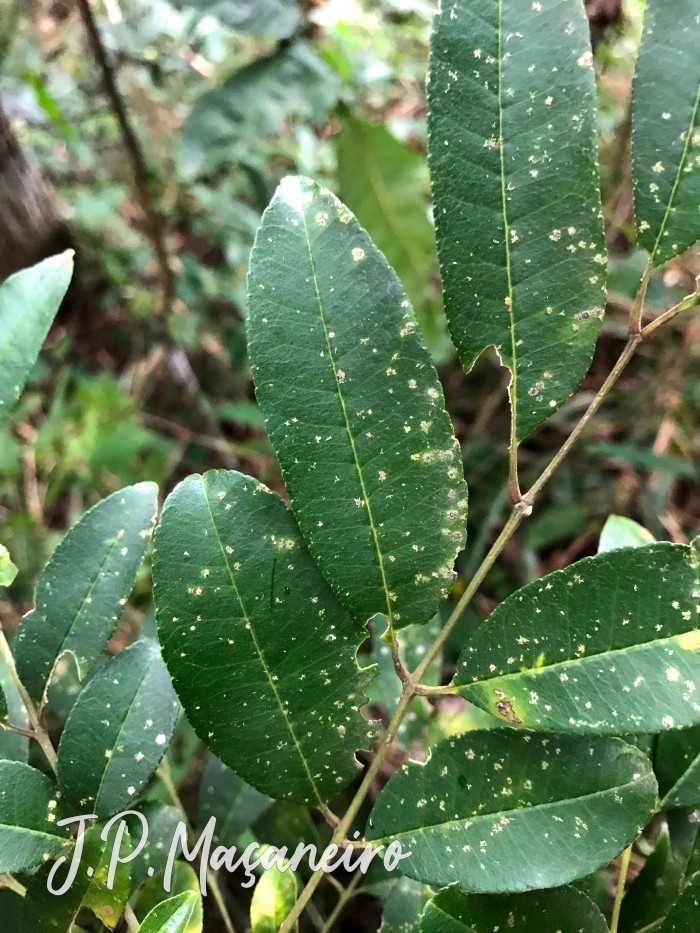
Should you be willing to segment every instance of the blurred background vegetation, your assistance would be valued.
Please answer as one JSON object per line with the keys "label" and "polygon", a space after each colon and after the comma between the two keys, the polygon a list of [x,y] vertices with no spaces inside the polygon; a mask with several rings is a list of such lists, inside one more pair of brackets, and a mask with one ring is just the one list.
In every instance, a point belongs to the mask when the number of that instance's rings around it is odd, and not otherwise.
{"label": "blurred background vegetation", "polygon": [[[441,303],[426,160],[425,82],[432,0],[0,0],[0,278],[66,247],[77,250],[76,277],[14,418],[0,430],[0,542],[9,548],[21,574],[0,605],[0,621],[10,633],[31,604],[33,581],[63,533],[88,506],[127,483],[154,479],[164,495],[188,473],[223,466],[252,474],[284,496],[280,472],[255,402],[245,346],[245,275],[255,230],[277,183],[285,174],[302,173],[326,183],[352,209],[394,266],[416,308],[426,342],[439,368],[470,484],[469,544],[458,563],[457,597],[507,515],[508,375],[489,352],[465,376],[447,335]],[[662,539],[686,542],[700,526],[697,468],[700,454],[700,321],[684,314],[642,346],[619,384],[487,578],[444,657],[445,677],[468,630],[519,585],[595,551],[599,531],[609,513],[629,514]],[[629,309],[646,257],[635,248],[629,157],[631,79],[641,27],[644,0],[587,0],[599,87],[602,184],[610,256],[609,303],[593,366],[576,395],[522,446],[524,487],[537,476],[589,403],[624,344]],[[653,316],[689,292],[700,270],[697,248],[667,266],[649,288],[646,313]],[[472,723],[462,701],[445,697],[432,715],[420,699],[405,728],[405,746],[424,728],[452,734]],[[150,620],[150,575],[146,565],[111,648],[130,643]],[[185,729],[168,756],[185,798],[197,790],[190,763],[198,744]],[[379,922],[367,903],[352,914],[354,924],[374,930]],[[394,703],[390,687],[374,696],[380,715]],[[65,714],[66,696],[53,704]]]}

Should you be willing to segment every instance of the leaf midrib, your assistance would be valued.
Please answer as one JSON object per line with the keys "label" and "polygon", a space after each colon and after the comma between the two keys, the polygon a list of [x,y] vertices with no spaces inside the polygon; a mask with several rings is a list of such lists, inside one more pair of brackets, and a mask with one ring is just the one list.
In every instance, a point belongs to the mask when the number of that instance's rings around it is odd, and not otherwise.
{"label": "leaf midrib", "polygon": [[253,623],[247,612],[229,564],[228,557],[220,537],[218,527],[215,521],[203,477],[198,475],[210,520],[222,558],[226,567],[232,589],[238,602],[246,624],[245,628],[249,633],[262,668],[279,708],[282,719],[290,734],[316,798],[319,806],[324,806],[324,801],[319,792],[289,718],[285,713],[285,709],[268,667],[254,631]]}

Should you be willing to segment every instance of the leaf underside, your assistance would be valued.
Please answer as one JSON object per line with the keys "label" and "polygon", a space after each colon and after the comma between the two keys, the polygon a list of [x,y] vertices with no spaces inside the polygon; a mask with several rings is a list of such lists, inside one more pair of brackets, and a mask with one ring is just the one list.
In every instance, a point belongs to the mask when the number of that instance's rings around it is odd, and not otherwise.
{"label": "leaf underside", "polygon": [[374,731],[358,712],[364,701],[362,690],[370,675],[359,672],[354,656],[366,633],[344,611],[317,570],[291,515],[278,497],[254,479],[235,472],[214,471],[187,479],[168,497],[157,532],[153,566],[157,623],[163,654],[188,719],[207,746],[247,782],[263,793],[318,805],[325,802],[356,776],[355,749],[372,746]]}
{"label": "leaf underside", "polygon": [[248,284],[248,321],[249,349],[258,400],[266,418],[266,428],[279,458],[292,509],[313,556],[340,601],[360,624],[381,611],[396,628],[431,618],[451,587],[454,559],[465,543],[467,496],[460,454],[434,367],[420,337],[413,310],[396,275],[349,210],[328,191],[305,179],[285,178],[265,214],[252,256]]}
{"label": "leaf underside", "polygon": [[450,333],[467,370],[486,347],[493,345],[512,374],[510,390],[514,441],[519,442],[569,398],[589,368],[605,305],[606,253],[598,179],[595,87],[587,19],[581,0],[448,0],[436,15],[432,39],[429,84],[429,155],[433,184],[438,247]]}
{"label": "leaf underside", "polygon": [[692,245],[700,238],[700,57],[698,53],[698,28],[700,24],[700,6],[696,0],[647,0],[644,30],[633,86],[633,128],[632,147],[635,214],[638,244],[649,252],[653,268],[660,266]]}
{"label": "leaf underside", "polygon": [[501,603],[461,652],[456,681],[463,696],[507,722],[529,728],[567,732],[614,734],[654,732],[700,722],[700,634],[698,630],[700,590],[697,551],[691,546],[656,543],[645,546],[615,550],[587,558],[525,586]]}
{"label": "leaf underside", "polygon": [[394,775],[380,795],[370,816],[367,838],[387,843],[396,838],[413,854],[401,863],[404,874],[432,885],[457,883],[468,893],[507,893],[561,885],[586,875],[609,862],[637,836],[651,815],[656,801],[656,782],[649,761],[639,750],[615,738],[550,735],[545,737],[511,730],[477,730],[440,742],[425,765],[411,762]]}

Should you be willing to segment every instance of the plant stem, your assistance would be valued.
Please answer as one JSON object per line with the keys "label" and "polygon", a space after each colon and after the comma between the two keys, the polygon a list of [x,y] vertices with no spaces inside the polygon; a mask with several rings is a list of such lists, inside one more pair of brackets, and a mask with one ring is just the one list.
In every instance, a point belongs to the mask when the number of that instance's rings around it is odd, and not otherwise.
{"label": "plant stem", "polygon": [[666,917],[662,917],[638,930],[637,933],[650,933],[654,930],[658,928],[664,921]]}
{"label": "plant stem", "polygon": [[646,325],[641,332],[642,339],[645,339],[652,334],[659,328],[675,317],[678,314],[700,303],[700,280],[696,290],[677,304]]}
{"label": "plant stem", "polygon": [[3,630],[0,625],[0,652],[6,664],[11,677],[17,689],[21,699],[26,709],[31,729],[31,737],[36,740],[41,747],[54,773],[56,772],[57,762],[56,752],[46,731],[40,723],[35,704],[18,676],[13,656]]}
{"label": "plant stem", "polygon": [[362,873],[358,871],[349,884],[342,892],[333,910],[322,928],[321,933],[329,933],[347,902],[358,893],[357,888],[363,877]]}
{"label": "plant stem", "polygon": [[509,469],[508,490],[511,503],[515,504],[521,500],[522,496],[519,483],[518,466],[517,454],[518,445],[512,440],[509,450]]}
{"label": "plant stem", "polygon": [[632,852],[632,844],[622,854],[621,863],[611,921],[610,933],[618,933],[618,929],[620,913],[625,890],[625,885],[629,866]]}
{"label": "plant stem", "polygon": [[175,294],[175,279],[167,251],[164,218],[154,205],[151,187],[151,174],[136,134],[131,124],[124,101],[117,86],[114,70],[108,59],[107,53],[91,10],[89,0],[77,0],[77,4],[92,54],[101,73],[105,93],[118,123],[124,145],[132,166],[135,194],[145,217],[147,234],[152,246],[158,267],[162,293],[161,315],[169,311]]}
{"label": "plant stem", "polygon": [[653,269],[651,256],[650,256],[645,267],[634,301],[629,318],[629,334],[630,338],[635,337],[640,335],[642,329],[641,324],[644,303],[649,282]]}
{"label": "plant stem", "polygon": [[137,933],[140,929],[140,925],[137,918],[134,913],[131,905],[127,903],[124,910],[124,918],[130,933]]}
{"label": "plant stem", "polygon": [[22,897],[26,897],[26,888],[10,874],[0,874],[0,889],[4,888],[13,891]]}

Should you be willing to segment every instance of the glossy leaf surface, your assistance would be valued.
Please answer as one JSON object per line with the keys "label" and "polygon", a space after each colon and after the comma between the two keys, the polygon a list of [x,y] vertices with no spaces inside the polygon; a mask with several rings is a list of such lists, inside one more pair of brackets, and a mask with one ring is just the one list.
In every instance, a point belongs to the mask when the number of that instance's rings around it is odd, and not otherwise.
{"label": "glossy leaf surface", "polygon": [[56,826],[65,815],[55,787],[48,778],[39,771],[22,762],[16,761],[0,760],[0,873],[17,871],[36,867],[59,852],[68,841],[68,828]]}
{"label": "glossy leaf surface", "polygon": [[[292,870],[288,868],[283,872],[275,865],[268,871],[262,873],[255,887],[250,907],[250,914],[252,933],[277,933],[281,924],[292,908],[297,898],[297,880]],[[291,929],[291,933],[297,933],[299,923],[295,923]]]}
{"label": "glossy leaf surface", "polygon": [[367,837],[387,843],[396,838],[413,855],[401,862],[402,873],[433,886],[456,882],[468,893],[506,893],[561,885],[584,876],[606,864],[636,838],[654,809],[657,785],[648,759],[633,747],[615,738],[590,738],[556,735],[545,736],[498,729],[468,733],[440,742],[425,765],[411,762],[394,775],[381,793],[370,815]]}
{"label": "glossy leaf surface", "polygon": [[159,904],[175,896],[185,894],[193,894],[196,898],[196,902],[184,929],[184,933],[202,933],[203,925],[203,908],[198,875],[190,865],[183,861],[174,861],[170,887],[170,892],[166,892],[164,886],[165,872],[152,876],[143,886],[134,907],[135,916],[142,922]]}
{"label": "glossy leaf surface", "polygon": [[69,285],[73,269],[72,251],[50,258],[32,267],[21,271],[9,277],[0,287],[0,422],[6,418],[19,395],[29,374],[37,359],[52,322]]}
{"label": "glossy leaf surface", "polygon": [[176,722],[179,706],[157,643],[143,639],[123,650],[103,666],[82,691],[73,707],[62,735],[58,751],[58,779],[65,797],[80,812],[81,808],[105,817],[128,808],[155,771],[166,750]]}
{"label": "glossy leaf surface", "polygon": [[86,675],[107,645],[129,595],[150,539],[156,515],[158,489],[154,483],[140,483],[117,491],[89,510],[61,541],[38,580],[35,598],[36,607],[23,618],[13,645],[18,674],[34,700],[41,700],[55,665],[63,652],[71,652],[77,660],[81,677]]}
{"label": "glossy leaf surface", "polygon": [[428,903],[421,918],[420,933],[491,933],[495,930],[505,930],[522,933],[608,933],[608,927],[603,916],[593,902],[576,888],[566,887],[514,895],[466,895],[455,885],[440,890]]}
{"label": "glossy leaf surface", "polygon": [[248,287],[249,350],[258,400],[266,418],[266,428],[276,450],[297,522],[319,567],[341,601],[361,624],[380,611],[397,627],[428,620],[451,588],[453,561],[464,543],[467,501],[461,459],[436,372],[421,339],[412,309],[398,279],[350,211],[329,192],[302,178],[285,178],[264,216],[251,259]]}
{"label": "glossy leaf surface", "polygon": [[696,684],[700,684],[700,633],[697,629],[700,607],[698,556],[695,547],[658,543],[644,547],[624,548],[585,559],[523,587],[499,606],[466,646],[460,658],[457,678],[462,696],[511,724],[566,732],[618,734],[652,732],[693,724],[700,720]]}
{"label": "glossy leaf surface", "polygon": [[638,244],[649,252],[653,267],[661,265],[691,246],[700,236],[700,59],[697,54],[698,30],[700,26],[700,6],[696,0],[647,0],[644,30],[633,87],[633,134],[632,143],[635,211]]}
{"label": "glossy leaf surface", "polygon": [[435,200],[437,236],[448,321],[464,367],[468,370],[482,351],[492,344],[513,375],[510,392],[516,442],[525,437],[568,399],[588,370],[605,305],[606,252],[598,183],[595,86],[588,25],[581,0],[457,0],[443,4],[435,19],[431,48],[429,91],[429,153]]}
{"label": "glossy leaf surface", "polygon": [[140,933],[187,933],[188,927],[199,902],[199,896],[191,892],[186,892],[161,902],[147,915],[140,927]]}
{"label": "glossy leaf surface", "polygon": [[157,625],[165,659],[189,721],[209,748],[241,777],[265,794],[318,804],[328,800],[357,774],[354,751],[373,744],[373,729],[359,713],[368,676],[359,672],[354,655],[365,634],[340,606],[311,559],[292,516],[277,495],[253,479],[235,472],[214,471],[186,479],[168,496],[157,532],[153,566]]}

